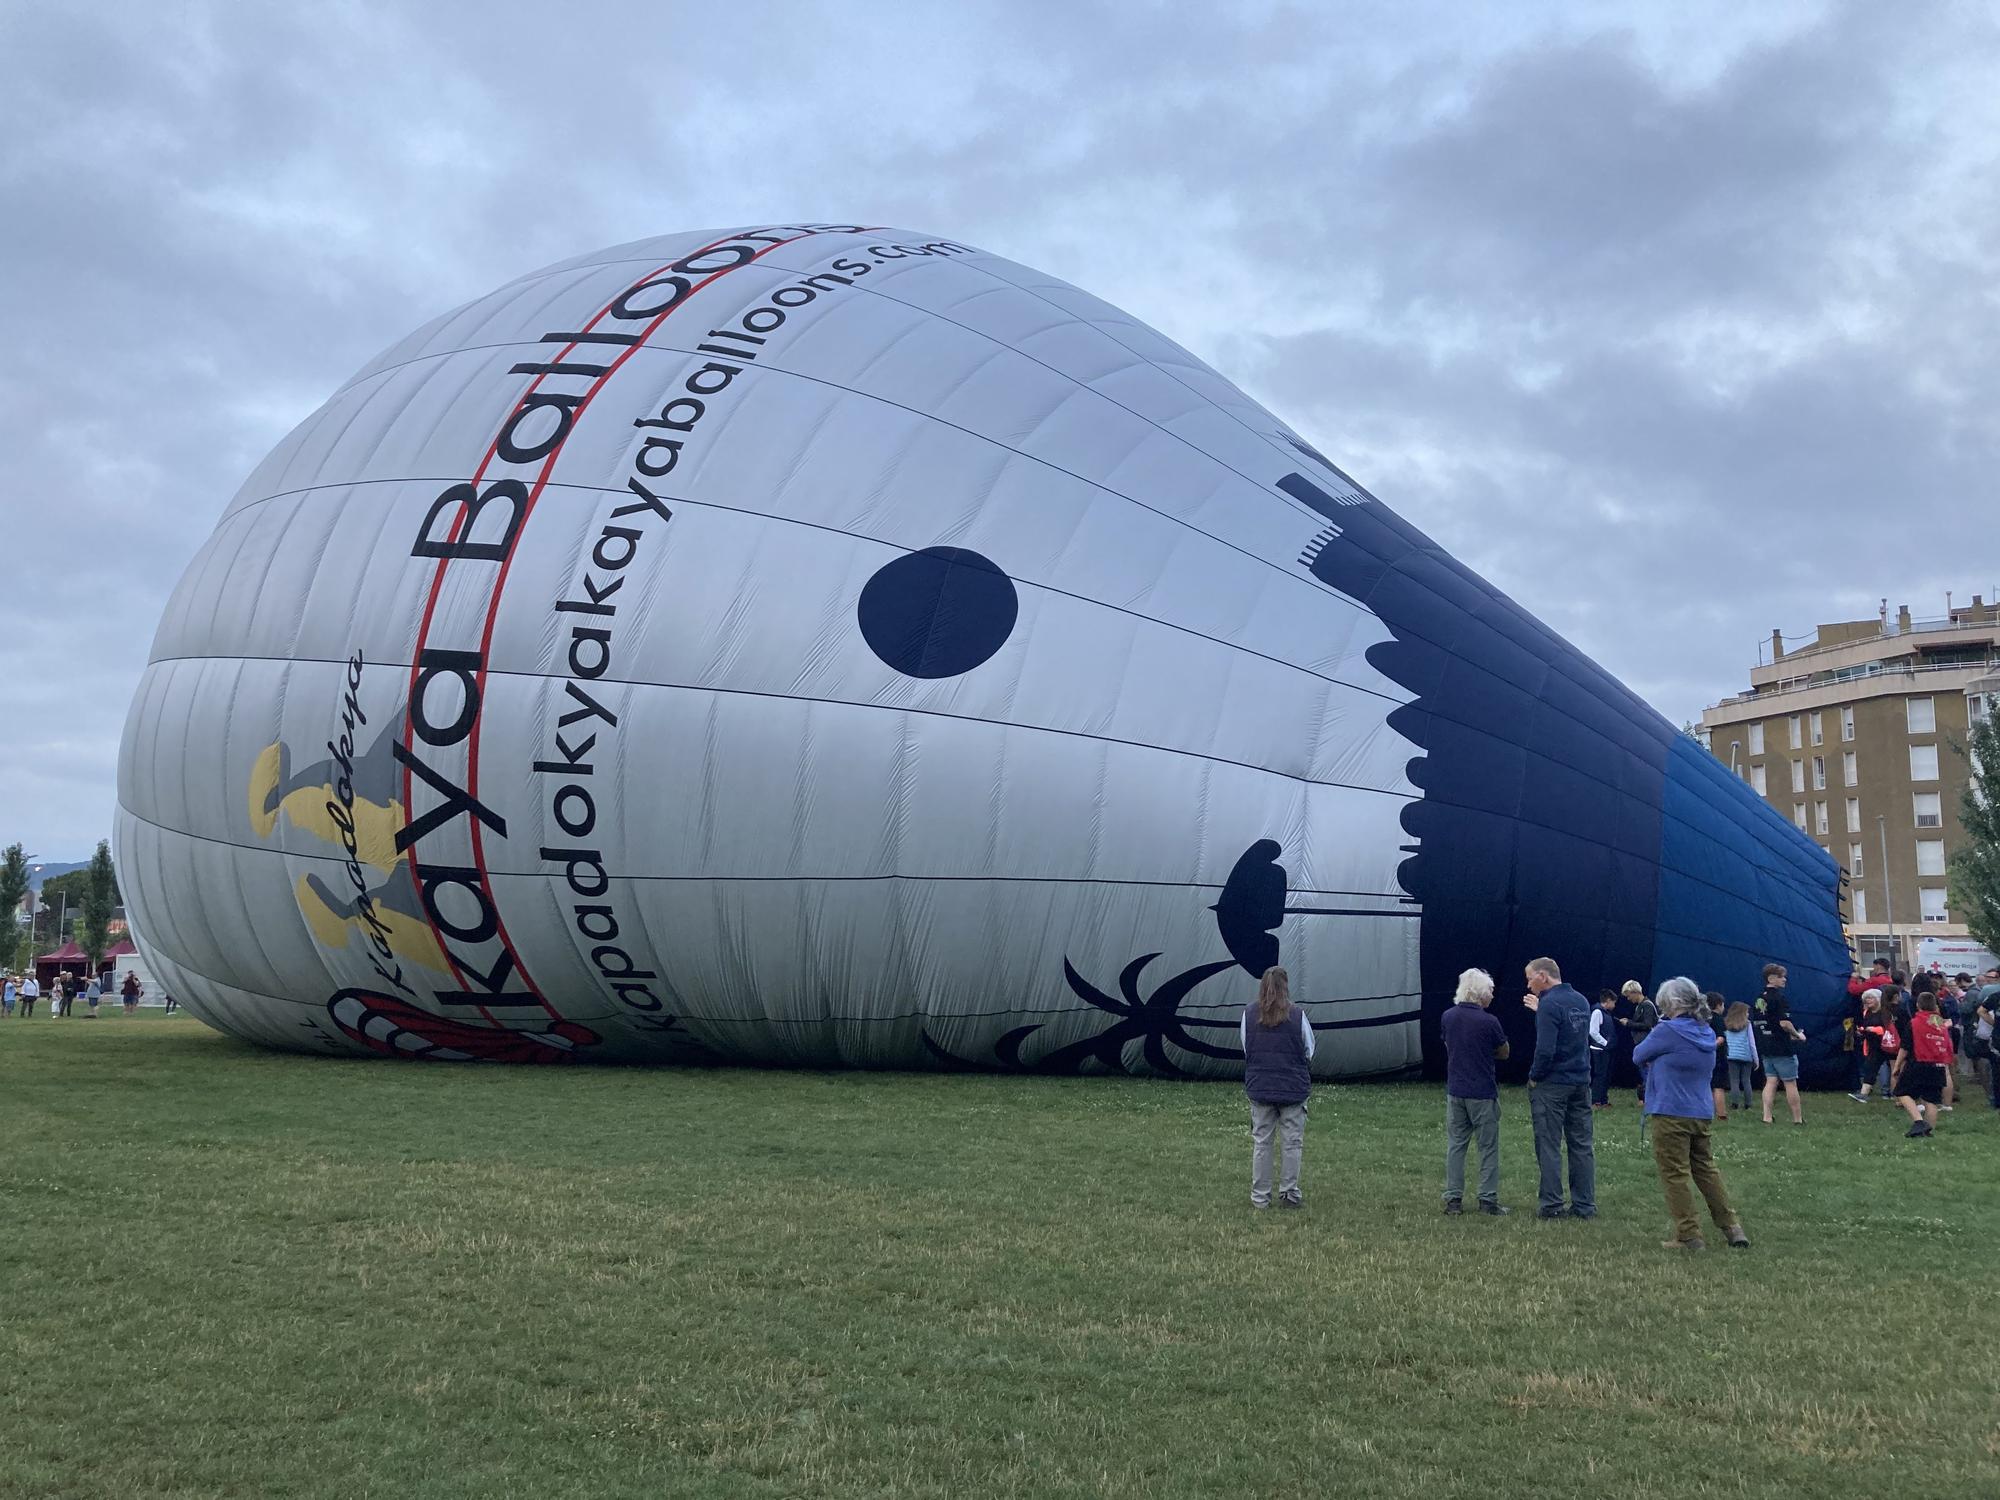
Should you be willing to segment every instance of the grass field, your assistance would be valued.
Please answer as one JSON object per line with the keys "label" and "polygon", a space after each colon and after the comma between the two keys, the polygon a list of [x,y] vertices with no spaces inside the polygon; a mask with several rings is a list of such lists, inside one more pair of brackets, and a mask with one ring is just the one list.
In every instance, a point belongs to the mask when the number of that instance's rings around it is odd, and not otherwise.
{"label": "grass field", "polygon": [[1966,1100],[1930,1142],[1906,1142],[1890,1108],[1813,1095],[1803,1131],[1738,1117],[1722,1127],[1721,1159],[1756,1248],[1675,1257],[1629,1096],[1599,1123],[1599,1221],[1537,1223],[1524,1096],[1504,1100],[1506,1220],[1440,1217],[1441,1097],[1433,1086],[1322,1089],[1309,1125],[1303,1214],[1249,1210],[1246,1115],[1234,1087],[1112,1080],[455,1067],[337,1062],[259,1053],[177,1017],[0,1023],[0,1494],[46,1496],[1131,1496],[1320,1494],[1415,1497],[2000,1495],[1998,1117]]}

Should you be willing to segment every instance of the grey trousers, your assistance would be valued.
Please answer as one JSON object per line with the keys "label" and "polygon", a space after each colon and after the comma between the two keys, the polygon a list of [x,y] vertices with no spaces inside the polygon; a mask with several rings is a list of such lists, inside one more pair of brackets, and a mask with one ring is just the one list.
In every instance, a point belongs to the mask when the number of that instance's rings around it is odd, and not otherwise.
{"label": "grey trousers", "polygon": [[1729,1059],[1728,1064],[1728,1103],[1734,1106],[1748,1110],[1751,1104],[1754,1063],[1747,1060]]}
{"label": "grey trousers", "polygon": [[1558,1213],[1564,1209],[1563,1165],[1567,1155],[1569,1195],[1568,1213],[1580,1217],[1594,1217],[1594,1123],[1588,1095],[1588,1083],[1539,1083],[1531,1092],[1531,1113],[1539,1174],[1538,1209],[1544,1213]]}
{"label": "grey trousers", "polygon": [[1499,1134],[1500,1113],[1498,1099],[1466,1099],[1446,1095],[1447,1146],[1444,1191],[1445,1201],[1462,1201],[1467,1148],[1476,1130],[1480,1159],[1478,1199],[1484,1203],[1497,1203],[1500,1185]]}
{"label": "grey trousers", "polygon": [[1305,1104],[1281,1105],[1263,1104],[1252,1101],[1250,1105],[1253,1160],[1251,1201],[1256,1208],[1268,1207],[1272,1199],[1273,1137],[1277,1136],[1281,1146],[1281,1161],[1278,1193],[1281,1198],[1295,1202],[1300,1200],[1299,1178],[1306,1116]]}

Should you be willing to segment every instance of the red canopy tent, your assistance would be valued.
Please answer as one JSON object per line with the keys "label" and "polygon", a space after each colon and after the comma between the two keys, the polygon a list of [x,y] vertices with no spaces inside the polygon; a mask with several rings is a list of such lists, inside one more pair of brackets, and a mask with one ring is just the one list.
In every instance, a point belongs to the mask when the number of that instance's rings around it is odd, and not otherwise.
{"label": "red canopy tent", "polygon": [[[36,958],[35,965],[37,983],[46,987],[61,970],[83,975],[88,972],[88,956],[80,945],[73,939],[60,949]],[[114,968],[118,958],[137,953],[136,947],[129,938],[119,938],[105,953],[99,971],[100,976]]]}

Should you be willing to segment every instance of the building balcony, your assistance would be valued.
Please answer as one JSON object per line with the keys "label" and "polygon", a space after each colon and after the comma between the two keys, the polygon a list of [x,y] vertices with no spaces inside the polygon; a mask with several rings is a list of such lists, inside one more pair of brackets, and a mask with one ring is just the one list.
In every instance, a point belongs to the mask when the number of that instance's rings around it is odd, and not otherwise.
{"label": "building balcony", "polygon": [[2000,651],[1993,651],[1977,661],[1930,664],[1871,661],[1729,697],[1704,710],[1701,721],[1704,727],[1838,705],[1873,697],[1911,693],[1964,691],[2000,668]]}

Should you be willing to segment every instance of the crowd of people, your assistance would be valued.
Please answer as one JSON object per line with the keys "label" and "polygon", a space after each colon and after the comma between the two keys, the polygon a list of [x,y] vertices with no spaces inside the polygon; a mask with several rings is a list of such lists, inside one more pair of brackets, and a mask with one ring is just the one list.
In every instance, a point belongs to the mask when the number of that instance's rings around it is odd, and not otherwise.
{"label": "crowd of people", "polygon": [[[1668,979],[1650,999],[1637,981],[1600,993],[1594,1006],[1563,980],[1556,960],[1543,957],[1526,964],[1524,1007],[1535,1015],[1535,1050],[1527,1071],[1541,1219],[1597,1217],[1593,1114],[1611,1106],[1614,1065],[1628,1055],[1672,1229],[1667,1249],[1704,1250],[1699,1204],[1730,1247],[1751,1244],[1714,1160],[1712,1126],[1733,1107],[1747,1111],[1761,1075],[1762,1121],[1769,1126],[1781,1091],[1793,1126],[1804,1125],[1798,1058],[1809,1038],[1792,1017],[1784,965],[1767,964],[1756,1005],[1729,1001],[1683,977]],[[1952,1105],[1961,1064],[2000,1111],[2000,967],[1982,976],[1921,973],[1911,980],[1878,963],[1871,974],[1853,979],[1839,1047],[1853,1069],[1852,1100],[1894,1097],[1910,1120],[1909,1138],[1929,1137]],[[1287,971],[1272,967],[1240,1024],[1252,1121],[1252,1205],[1301,1208],[1299,1181],[1314,1048],[1312,1024],[1290,998]],[[1477,1211],[1495,1217],[1512,1212],[1500,1199],[1498,1070],[1511,1054],[1507,1032],[1490,1011],[1495,985],[1487,971],[1467,969],[1439,1026],[1446,1057],[1444,1214],[1463,1215],[1468,1152],[1478,1146]]]}
{"label": "crowd of people", "polygon": [[1895,1099],[1911,1119],[1910,1136],[1931,1135],[1941,1113],[1953,1110],[1962,1073],[1985,1092],[1990,1106],[2000,1111],[2000,1051],[1995,1048],[1996,1023],[2000,1023],[2000,966],[1986,971],[1982,977],[1923,972],[1909,978],[1878,961],[1870,975],[1850,981],[1850,1011],[1844,1022],[1852,1072],[1851,1099],[1865,1104],[1884,1097]]}
{"label": "crowd of people", "polygon": [[[46,1014],[52,1018],[72,1017],[76,1001],[84,1001],[86,1020],[98,1016],[100,1002],[110,999],[114,992],[111,979],[61,970],[52,978],[46,992],[48,1007]],[[33,1018],[37,1004],[44,998],[44,991],[33,972],[0,975],[0,1018]],[[126,1015],[134,1014],[145,987],[130,969],[116,991]]]}

